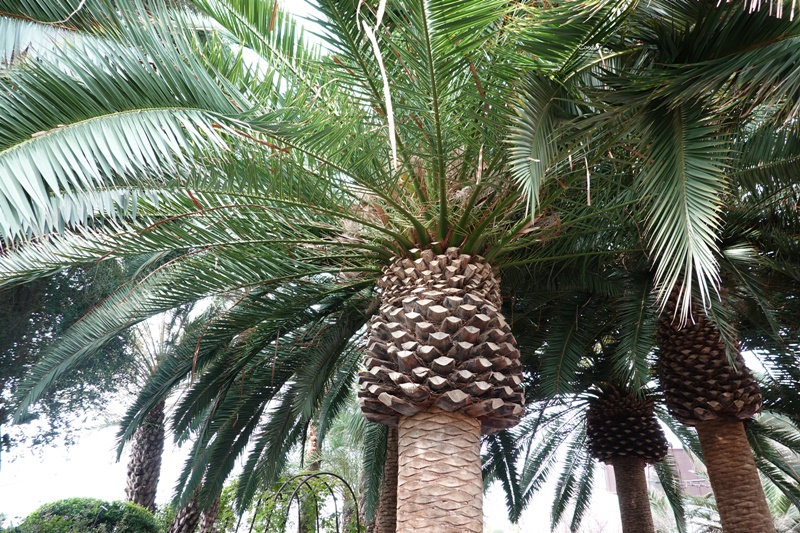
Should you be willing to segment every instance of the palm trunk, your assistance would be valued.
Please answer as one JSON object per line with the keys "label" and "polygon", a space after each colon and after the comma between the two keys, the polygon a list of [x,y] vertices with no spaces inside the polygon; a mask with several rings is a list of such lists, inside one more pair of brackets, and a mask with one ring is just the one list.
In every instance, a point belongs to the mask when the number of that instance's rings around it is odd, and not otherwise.
{"label": "palm trunk", "polygon": [[640,458],[629,456],[615,457],[612,462],[614,473],[623,533],[654,533],[655,531],[649,500],[649,496],[645,472],[645,461]]}
{"label": "palm trunk", "polygon": [[482,497],[483,492],[480,450],[481,424],[475,419],[461,414],[433,409],[408,417],[401,417],[398,430],[398,440],[397,533],[435,532],[478,533],[483,532]]}
{"label": "palm trunk", "polygon": [[716,325],[695,305],[692,310],[693,321],[684,324],[671,318],[676,315],[676,298],[673,294],[660,320],[658,338],[660,349],[658,372],[669,412],[680,421],[697,429],[702,451],[725,533],[743,533],[748,532],[771,533],[775,531],[751,451],[744,430],[743,421],[760,411],[762,398],[757,382],[747,368],[738,346],[729,355]]}
{"label": "palm trunk", "polygon": [[220,496],[218,495],[207,510],[203,513],[199,529],[199,533],[217,533],[216,523],[218,518],[220,507]]}
{"label": "palm trunk", "polygon": [[164,400],[153,408],[145,418],[143,425],[137,429],[134,435],[128,466],[126,493],[126,500],[154,512],[157,487],[159,481],[165,434],[164,423]]}
{"label": "palm trunk", "polygon": [[398,429],[389,427],[388,433],[386,456],[383,473],[383,479],[381,485],[377,514],[375,518],[375,526],[374,533],[395,533],[397,520],[397,491],[398,469]]}
{"label": "palm trunk", "polygon": [[725,533],[776,532],[742,422],[737,420],[714,420],[696,424],[696,428],[703,452],[703,457],[709,476],[720,516],[722,528]]}
{"label": "palm trunk", "polygon": [[352,500],[347,491],[345,491],[343,499],[342,524],[343,531],[348,532],[353,532],[362,533],[362,530],[357,529],[358,525],[357,519],[358,515],[358,510],[356,502]]}
{"label": "palm trunk", "polygon": [[613,466],[614,470],[622,524],[624,533],[654,533],[654,528],[645,473],[645,465],[659,462],[667,455],[668,443],[655,415],[652,398],[637,396],[627,389],[609,384],[597,385],[597,390],[590,399],[586,420],[587,443],[590,454],[597,459]]}
{"label": "palm trunk", "polygon": [[201,512],[197,497],[197,492],[194,497],[183,507],[179,510],[169,528],[167,533],[194,533],[200,520]]}

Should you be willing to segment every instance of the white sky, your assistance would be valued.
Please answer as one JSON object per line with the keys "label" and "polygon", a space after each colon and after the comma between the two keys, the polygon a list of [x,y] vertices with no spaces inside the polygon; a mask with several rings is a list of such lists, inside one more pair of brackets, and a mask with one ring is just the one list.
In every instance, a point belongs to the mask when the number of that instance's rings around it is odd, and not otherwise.
{"label": "white sky", "polygon": [[[92,497],[109,501],[124,500],[125,494],[127,452],[119,463],[115,462],[115,445],[116,427],[106,427],[101,429],[87,430],[75,446],[68,448],[47,448],[40,454],[26,454],[10,463],[6,454],[0,467],[0,513],[5,514],[9,519],[23,518],[44,503],[70,497]],[[183,454],[167,442],[162,467],[162,476],[158,494],[158,503],[167,503],[183,463]],[[18,524],[19,519],[12,522]]]}

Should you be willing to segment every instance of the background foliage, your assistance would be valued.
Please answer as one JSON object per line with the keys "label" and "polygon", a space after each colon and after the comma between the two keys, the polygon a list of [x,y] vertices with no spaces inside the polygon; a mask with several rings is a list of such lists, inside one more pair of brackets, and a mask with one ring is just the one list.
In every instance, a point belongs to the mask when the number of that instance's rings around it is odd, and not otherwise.
{"label": "background foliage", "polygon": [[44,505],[32,513],[17,527],[11,530],[15,533],[70,533],[79,531],[85,533],[158,533],[159,529],[155,517],[145,509],[131,503],[118,501],[110,502],[89,498],[69,498]]}
{"label": "background foliage", "polygon": [[68,269],[54,276],[4,288],[0,292],[0,395],[0,431],[3,447],[7,451],[14,445],[24,444],[29,447],[59,443],[70,444],[75,440],[76,426],[70,423],[74,418],[102,408],[112,394],[133,379],[134,364],[130,354],[128,333],[120,333],[104,346],[99,357],[88,359],[60,378],[54,387],[35,406],[24,420],[28,426],[10,428],[5,425],[16,407],[14,396],[24,374],[41,360],[44,349],[117,288],[124,276],[124,270],[115,262],[106,262],[94,266]]}

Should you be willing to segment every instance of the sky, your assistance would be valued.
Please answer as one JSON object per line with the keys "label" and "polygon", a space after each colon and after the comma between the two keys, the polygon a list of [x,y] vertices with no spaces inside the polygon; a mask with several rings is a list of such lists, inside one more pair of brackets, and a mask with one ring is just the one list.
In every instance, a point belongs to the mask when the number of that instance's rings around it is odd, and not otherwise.
{"label": "sky", "polygon": [[[125,500],[127,450],[120,462],[116,462],[116,450],[115,446],[117,427],[91,427],[91,423],[83,432],[76,445],[68,448],[63,447],[45,448],[40,453],[24,452],[14,458],[4,453],[0,467],[0,513],[13,520],[14,524],[44,503],[68,497],[92,497],[108,501]],[[166,503],[170,498],[173,485],[177,479],[185,454],[167,442],[162,467],[162,476],[158,494],[158,503]]]}

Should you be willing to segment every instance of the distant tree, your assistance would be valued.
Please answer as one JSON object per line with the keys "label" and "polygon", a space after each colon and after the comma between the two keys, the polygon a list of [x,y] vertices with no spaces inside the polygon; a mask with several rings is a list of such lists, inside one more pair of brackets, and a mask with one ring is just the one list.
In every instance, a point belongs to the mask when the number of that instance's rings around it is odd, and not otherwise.
{"label": "distant tree", "polygon": [[122,268],[111,261],[94,267],[68,269],[50,278],[44,278],[0,290],[0,403],[0,429],[1,449],[8,451],[12,446],[23,443],[28,447],[54,443],[71,444],[75,440],[76,426],[70,423],[76,416],[103,407],[111,394],[132,378],[134,370],[129,351],[127,334],[116,335],[103,349],[101,357],[88,360],[58,379],[54,387],[38,402],[24,422],[38,422],[35,428],[10,428],[6,426],[16,407],[14,398],[19,384],[27,370],[39,362],[48,345],[116,289],[125,275]]}

